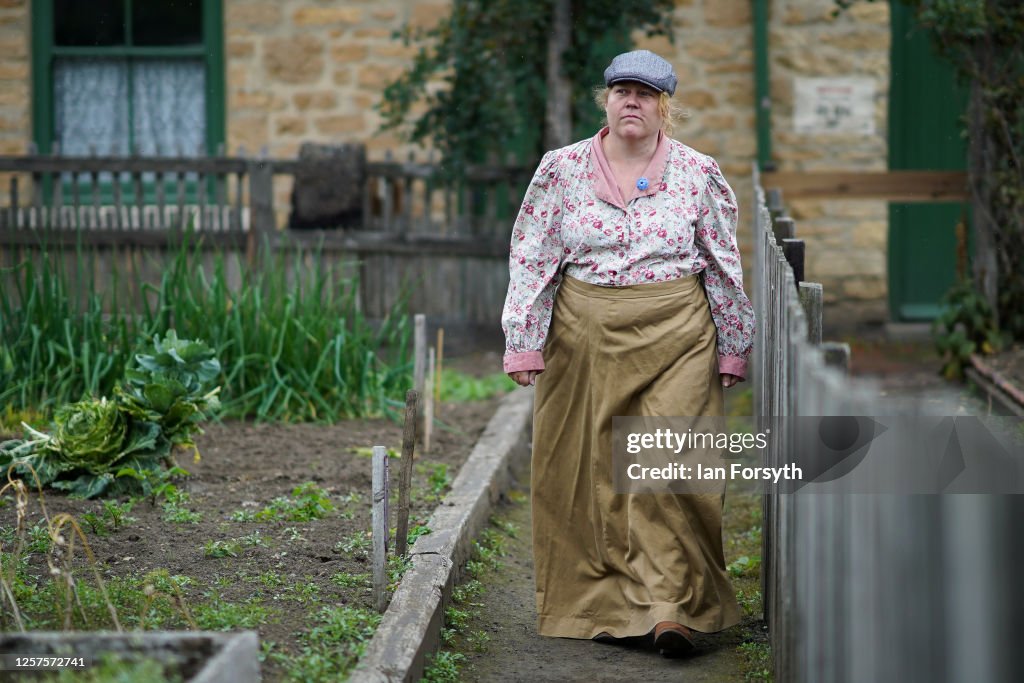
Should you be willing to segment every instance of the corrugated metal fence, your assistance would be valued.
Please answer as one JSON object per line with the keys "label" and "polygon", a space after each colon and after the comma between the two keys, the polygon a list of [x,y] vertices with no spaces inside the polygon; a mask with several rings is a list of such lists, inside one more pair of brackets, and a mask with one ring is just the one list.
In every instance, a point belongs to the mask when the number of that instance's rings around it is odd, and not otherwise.
{"label": "corrugated metal fence", "polygon": [[[1024,678],[1024,585],[1017,575],[1024,562],[1024,495],[795,494],[765,495],[763,574],[765,617],[769,627],[777,681],[859,683],[867,681],[1008,682]],[[879,392],[827,365],[824,349],[808,341],[808,318],[800,301],[797,281],[772,228],[785,224],[778,210],[770,211],[755,171],[755,256],[754,293],[759,316],[759,332],[755,352],[755,414],[764,425],[777,416],[879,416]],[[784,465],[794,445],[794,433],[773,429],[765,464]],[[923,407],[910,402],[903,409],[913,412]]]}

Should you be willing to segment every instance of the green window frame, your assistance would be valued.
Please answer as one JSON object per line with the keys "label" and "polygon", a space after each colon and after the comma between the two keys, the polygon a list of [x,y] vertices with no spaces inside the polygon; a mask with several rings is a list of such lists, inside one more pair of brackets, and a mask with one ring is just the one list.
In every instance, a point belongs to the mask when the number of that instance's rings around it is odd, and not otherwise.
{"label": "green window frame", "polygon": [[110,46],[60,46],[55,44],[54,0],[34,0],[31,5],[32,49],[32,86],[33,138],[39,154],[51,154],[55,137],[53,73],[55,59],[62,57],[112,57],[132,59],[147,58],[202,58],[205,69],[205,150],[208,155],[215,155],[226,138],[225,115],[225,74],[222,0],[201,0],[202,28],[202,44],[175,46],[144,46],[132,45],[130,24],[133,4],[147,0],[123,0],[126,26],[126,45]]}

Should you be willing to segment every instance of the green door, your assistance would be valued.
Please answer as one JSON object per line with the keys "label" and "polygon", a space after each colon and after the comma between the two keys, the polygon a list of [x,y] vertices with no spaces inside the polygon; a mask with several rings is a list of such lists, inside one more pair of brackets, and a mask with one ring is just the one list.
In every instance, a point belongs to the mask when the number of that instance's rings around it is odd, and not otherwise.
{"label": "green door", "polygon": [[[891,78],[888,139],[890,169],[965,170],[967,157],[963,119],[967,103],[966,89],[955,81],[952,67],[938,57],[925,30],[916,25],[912,10],[898,2],[890,2],[892,19]],[[937,316],[940,300],[956,279],[956,224],[962,220],[969,221],[965,203],[944,202],[927,204],[891,203],[889,210],[888,260],[890,316],[895,321],[927,321]]]}

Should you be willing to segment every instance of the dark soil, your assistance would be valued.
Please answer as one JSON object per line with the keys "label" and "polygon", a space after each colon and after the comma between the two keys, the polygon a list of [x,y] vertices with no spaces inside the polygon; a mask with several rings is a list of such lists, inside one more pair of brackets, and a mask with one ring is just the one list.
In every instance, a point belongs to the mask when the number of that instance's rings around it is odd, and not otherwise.
{"label": "dark soil", "polygon": [[[367,582],[345,589],[330,580],[338,574],[365,575],[371,572],[368,538],[365,550],[340,551],[337,544],[370,531],[371,458],[353,451],[381,444],[401,452],[402,425],[383,419],[348,420],[334,425],[225,423],[209,425],[197,441],[202,457],[198,464],[181,455],[177,459],[192,475],[177,483],[192,499],[182,506],[203,516],[198,523],[167,522],[162,504],[139,500],[129,514],[136,520],[102,537],[88,531],[86,536],[105,578],[137,576],[161,569],[191,578],[184,597],[192,610],[215,594],[225,603],[257,602],[270,611],[258,627],[261,644],[273,643],[274,651],[298,653],[297,633],[309,629],[322,606],[345,605],[371,609],[371,592]],[[412,522],[425,522],[438,502],[427,479],[431,464],[444,463],[452,480],[493,414],[499,398],[484,401],[442,405],[436,416],[446,427],[435,430],[430,455],[418,455],[414,478]],[[232,521],[232,514],[241,511],[257,512],[277,497],[289,495],[297,485],[312,481],[326,491],[338,509],[322,519],[309,522],[279,521]],[[44,500],[50,517],[66,511],[81,521],[84,513],[101,514],[101,502],[76,500],[48,491]],[[248,537],[258,530],[262,545],[243,545],[238,557],[208,557],[203,548],[209,542]],[[264,681],[279,681],[286,673],[270,657],[263,663]],[[0,530],[15,527],[15,505],[9,504],[0,509]],[[31,557],[32,573],[41,577],[46,571],[45,557],[39,552]],[[269,586],[258,577],[272,571],[284,579],[280,586]],[[30,504],[29,526],[41,520],[40,506],[34,498]],[[396,482],[400,460],[391,459],[392,483]],[[78,581],[92,581],[83,565]],[[122,621],[131,624],[131,615],[122,615]]]}

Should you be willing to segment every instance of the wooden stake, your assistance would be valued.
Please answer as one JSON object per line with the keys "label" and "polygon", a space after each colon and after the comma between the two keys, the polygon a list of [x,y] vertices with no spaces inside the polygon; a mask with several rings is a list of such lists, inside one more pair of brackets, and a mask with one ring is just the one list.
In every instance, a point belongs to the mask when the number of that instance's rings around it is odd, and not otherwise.
{"label": "wooden stake", "polygon": [[435,416],[439,415],[441,404],[441,395],[443,364],[444,336],[444,328],[439,328],[437,332],[437,371],[434,380],[434,412]]}
{"label": "wooden stake", "polygon": [[403,436],[401,472],[399,483],[399,492],[398,509],[396,525],[396,555],[404,558],[407,554],[407,545],[409,514],[414,453],[415,449],[418,395],[415,390],[407,391],[405,419]]}
{"label": "wooden stake", "polygon": [[[426,318],[424,314],[415,314],[414,319],[414,389],[420,397],[425,398],[425,383],[427,364],[427,355]],[[420,403],[418,407],[417,417],[422,421],[424,405]],[[425,435],[425,431],[420,424],[418,432]]]}
{"label": "wooden stake", "polygon": [[384,612],[387,606],[387,575],[386,570],[388,535],[388,459],[386,446],[374,446],[372,460],[372,534],[373,556],[373,576],[375,603],[379,612]]}
{"label": "wooden stake", "polygon": [[426,380],[426,389],[425,393],[426,399],[424,409],[424,452],[429,452],[432,433],[432,425],[434,414],[433,386],[435,379],[435,350],[432,346],[429,351],[428,372]]}

